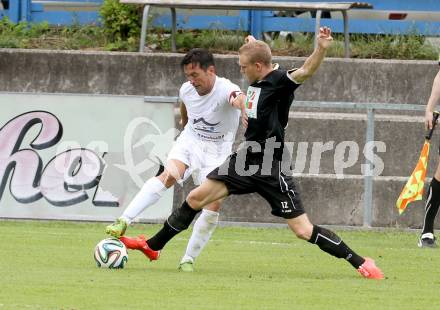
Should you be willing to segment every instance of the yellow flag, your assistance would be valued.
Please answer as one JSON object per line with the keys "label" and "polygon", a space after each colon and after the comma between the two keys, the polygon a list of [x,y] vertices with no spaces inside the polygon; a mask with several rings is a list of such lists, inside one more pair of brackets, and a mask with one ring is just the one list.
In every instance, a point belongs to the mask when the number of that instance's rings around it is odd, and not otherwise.
{"label": "yellow flag", "polygon": [[409,203],[413,201],[422,200],[424,185],[426,175],[430,144],[428,140],[423,145],[422,151],[417,164],[413,172],[409,178],[398,199],[396,205],[399,211],[399,215],[403,213]]}

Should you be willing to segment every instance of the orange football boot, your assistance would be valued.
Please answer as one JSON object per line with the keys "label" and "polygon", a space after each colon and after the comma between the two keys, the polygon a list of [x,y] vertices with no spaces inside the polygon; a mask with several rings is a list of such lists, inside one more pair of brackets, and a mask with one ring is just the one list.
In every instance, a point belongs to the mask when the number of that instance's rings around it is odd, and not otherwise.
{"label": "orange football boot", "polygon": [[136,250],[138,250],[144,253],[150,260],[151,261],[156,260],[158,259],[160,255],[160,251],[156,251],[151,249],[148,245],[144,236],[142,235],[137,236],[139,237],[132,237],[122,236],[118,239],[129,249]]}

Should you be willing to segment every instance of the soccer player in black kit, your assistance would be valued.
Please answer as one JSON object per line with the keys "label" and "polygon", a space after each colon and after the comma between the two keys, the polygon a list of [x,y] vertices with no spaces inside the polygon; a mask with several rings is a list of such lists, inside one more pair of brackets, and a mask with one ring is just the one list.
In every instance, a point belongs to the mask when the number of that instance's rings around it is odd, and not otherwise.
{"label": "soccer player in black kit", "polygon": [[145,246],[154,251],[159,251],[176,235],[187,228],[201,209],[213,201],[235,194],[257,193],[267,200],[271,207],[273,215],[285,218],[289,227],[297,237],[316,245],[322,250],[336,257],[346,259],[364,278],[375,279],[384,279],[383,274],[371,258],[363,258],[352,250],[333,232],[310,222],[303,208],[292,177],[283,172],[282,163],[285,128],[288,122],[288,116],[295,90],[316,71],[324,58],[326,50],[332,43],[331,30],[326,27],[320,29],[317,47],[300,68],[287,71],[273,68],[271,51],[267,44],[250,36],[246,39],[246,43],[239,50],[239,63],[241,71],[249,81],[245,105],[247,128],[245,134],[246,146],[230,156],[222,165],[211,172],[200,186],[191,191],[180,208],[173,211],[160,231],[146,242]]}

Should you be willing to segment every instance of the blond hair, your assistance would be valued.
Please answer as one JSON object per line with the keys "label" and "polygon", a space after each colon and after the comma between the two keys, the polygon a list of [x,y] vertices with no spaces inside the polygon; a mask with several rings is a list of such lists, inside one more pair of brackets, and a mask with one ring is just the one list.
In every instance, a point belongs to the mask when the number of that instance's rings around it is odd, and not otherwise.
{"label": "blond hair", "polygon": [[272,56],[270,48],[266,43],[260,40],[256,40],[245,44],[239,48],[239,55],[244,54],[248,57],[248,61],[252,63],[262,63],[266,65],[271,66],[272,62]]}

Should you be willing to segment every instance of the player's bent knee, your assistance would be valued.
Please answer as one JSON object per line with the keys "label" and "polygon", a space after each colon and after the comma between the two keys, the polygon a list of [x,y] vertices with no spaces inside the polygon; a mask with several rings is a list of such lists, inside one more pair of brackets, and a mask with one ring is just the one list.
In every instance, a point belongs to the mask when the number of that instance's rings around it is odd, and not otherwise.
{"label": "player's bent knee", "polygon": [[176,178],[171,175],[167,170],[165,170],[158,176],[157,177],[164,185],[166,188],[170,188],[172,186],[177,182]]}
{"label": "player's bent knee", "polygon": [[309,230],[303,229],[297,229],[299,230],[295,230],[294,232],[296,236],[297,237],[301,239],[306,240],[306,241],[310,239],[311,233]]}
{"label": "player's bent knee", "polygon": [[195,209],[201,209],[209,205],[214,202],[220,201],[222,198],[226,197],[228,193],[226,186],[222,183],[217,181],[213,181],[208,179],[209,180],[204,181],[201,185],[190,192],[187,198],[188,204]]}
{"label": "player's bent knee", "polygon": [[306,214],[303,214],[299,216],[291,219],[287,219],[287,223],[290,228],[297,237],[304,240],[309,240],[313,232],[313,226],[311,222],[309,220]]}
{"label": "player's bent knee", "polygon": [[307,241],[309,240],[312,234],[313,230],[313,226],[307,225],[289,225],[294,234],[299,238]]}
{"label": "player's bent knee", "polygon": [[186,199],[187,203],[193,208],[195,209],[199,209],[203,208],[202,201],[203,203],[203,197],[197,192],[197,188],[190,192]]}

